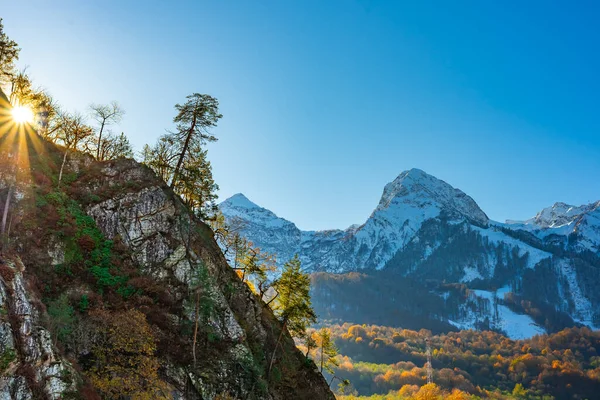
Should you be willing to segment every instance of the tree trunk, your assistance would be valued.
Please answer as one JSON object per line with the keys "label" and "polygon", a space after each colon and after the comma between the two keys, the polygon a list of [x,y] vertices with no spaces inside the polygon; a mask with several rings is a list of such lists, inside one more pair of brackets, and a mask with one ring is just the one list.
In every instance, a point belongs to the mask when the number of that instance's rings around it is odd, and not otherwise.
{"label": "tree trunk", "polygon": [[194,115],[190,129],[188,131],[184,145],[177,164],[173,174],[172,180],[170,186],[171,189],[173,189],[178,177],[181,166],[186,153],[197,122],[197,117]]}
{"label": "tree trunk", "polygon": [[5,250],[5,246],[8,238],[6,237],[5,236],[6,228],[6,224],[8,215],[8,211],[10,206],[10,200],[12,196],[13,189],[13,185],[10,185],[9,188],[4,206],[4,208],[2,220],[2,228],[1,234],[2,232],[2,248],[3,252]]}
{"label": "tree trunk", "polygon": [[334,374],[328,384],[329,387],[331,387],[331,385],[336,377]]}
{"label": "tree trunk", "polygon": [[100,160],[100,156],[101,142],[103,130],[105,126],[106,120],[107,119],[103,119],[99,132],[98,142],[97,147],[97,152],[96,159],[99,160]]}
{"label": "tree trunk", "polygon": [[195,368],[196,364],[196,348],[197,338],[199,319],[199,306],[200,292],[197,288],[196,292],[195,311],[195,325],[193,339],[193,346],[192,350],[194,365]]}
{"label": "tree trunk", "polygon": [[324,358],[323,343],[321,346],[320,363],[320,370],[321,374],[323,372]]}
{"label": "tree trunk", "polygon": [[285,319],[275,347],[270,361],[269,368],[267,374],[267,380],[269,379],[272,368],[275,358],[276,352],[284,332],[286,330],[286,326],[288,321]]}
{"label": "tree trunk", "polygon": [[62,178],[63,172],[67,157],[68,153],[68,149],[66,149],[64,155],[61,167],[59,174],[58,183],[58,187],[60,187],[60,185]]}

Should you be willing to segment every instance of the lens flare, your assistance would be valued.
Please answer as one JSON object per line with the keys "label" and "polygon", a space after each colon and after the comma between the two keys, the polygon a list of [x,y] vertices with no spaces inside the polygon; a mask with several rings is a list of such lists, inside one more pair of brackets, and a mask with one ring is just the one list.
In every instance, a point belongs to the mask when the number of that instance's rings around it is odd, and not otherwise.
{"label": "lens flare", "polygon": [[33,112],[29,107],[23,106],[17,106],[12,109],[12,116],[14,121],[20,124],[33,122],[34,117]]}

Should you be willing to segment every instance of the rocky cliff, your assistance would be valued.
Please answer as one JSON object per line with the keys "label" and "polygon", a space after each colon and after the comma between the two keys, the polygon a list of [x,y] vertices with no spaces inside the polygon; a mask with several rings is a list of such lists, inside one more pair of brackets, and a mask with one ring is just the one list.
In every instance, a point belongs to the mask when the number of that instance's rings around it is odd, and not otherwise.
{"label": "rocky cliff", "polygon": [[[208,226],[191,214],[179,199],[152,171],[130,159],[101,163],[81,154],[70,154],[62,182],[57,182],[57,174],[64,151],[38,137],[33,131],[12,126],[4,122],[0,139],[0,206],[7,211],[3,261],[0,267],[0,369],[0,398],[88,398],[111,397],[125,378],[151,385],[143,392],[153,398],[205,399],[334,399],[327,384],[314,365],[297,350],[291,337],[285,333],[276,354],[274,367],[268,375],[268,360],[274,352],[281,326],[268,307],[241,282],[226,262]],[[127,372],[134,360],[144,360],[133,375]],[[124,325],[128,333],[118,336]],[[145,374],[140,381],[134,374]]]}

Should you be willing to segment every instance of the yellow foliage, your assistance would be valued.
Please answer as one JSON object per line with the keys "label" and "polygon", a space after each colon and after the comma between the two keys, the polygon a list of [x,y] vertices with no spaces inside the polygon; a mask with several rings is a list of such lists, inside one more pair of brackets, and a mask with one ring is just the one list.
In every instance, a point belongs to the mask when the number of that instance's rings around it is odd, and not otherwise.
{"label": "yellow foliage", "polygon": [[421,387],[417,393],[412,397],[416,400],[443,400],[443,395],[442,391],[437,385],[433,383],[429,383]]}
{"label": "yellow foliage", "polygon": [[411,397],[415,395],[419,390],[419,386],[415,385],[405,385],[403,386],[402,386],[398,393],[401,397]]}
{"label": "yellow foliage", "polygon": [[472,397],[469,394],[457,389],[454,389],[449,395],[445,396],[445,400],[468,400]]}
{"label": "yellow foliage", "polygon": [[95,363],[91,369],[89,377],[92,384],[104,399],[119,399],[127,397],[133,400],[171,399],[167,384],[160,380],[158,373],[159,364],[155,356],[156,346],[153,334],[144,314],[134,310],[129,310],[116,314],[112,314],[106,311],[98,311],[92,316],[98,325],[99,337],[92,349]]}

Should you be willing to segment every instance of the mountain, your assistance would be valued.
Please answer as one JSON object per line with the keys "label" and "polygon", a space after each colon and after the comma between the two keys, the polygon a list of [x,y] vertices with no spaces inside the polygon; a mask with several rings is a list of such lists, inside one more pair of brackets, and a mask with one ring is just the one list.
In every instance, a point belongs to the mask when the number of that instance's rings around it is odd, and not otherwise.
{"label": "mountain", "polygon": [[[56,183],[66,150],[44,140],[31,129],[13,126],[10,119],[2,117],[0,123],[0,206],[11,229],[2,232],[2,252],[0,259],[0,399],[156,398],[199,399],[229,398],[274,400],[289,399],[335,399],[326,381],[312,362],[308,362],[266,304],[253,294],[228,265],[214,238],[213,233],[153,171],[133,160],[122,159],[100,162],[85,154],[69,151],[61,185]],[[10,111],[0,92],[0,117]],[[193,319],[194,302],[204,310]]]}
{"label": "mountain", "polygon": [[[490,220],[473,199],[459,190],[417,168],[402,173],[384,188],[380,201],[366,222],[344,230],[300,231],[295,224],[253,203],[240,193],[222,202],[220,208],[226,219],[239,225],[243,234],[263,250],[277,254],[280,264],[298,253],[306,270],[316,273],[313,277],[313,297],[319,313],[329,318],[343,318],[353,322],[397,325],[408,324],[413,328],[428,327],[437,331],[472,328],[497,330],[517,339],[581,324],[597,327],[600,322],[598,284],[600,277],[600,202],[579,207],[558,203],[526,221],[502,223]],[[367,300],[380,297],[371,312],[363,312]],[[361,273],[343,280],[327,274],[347,274],[353,272]],[[422,299],[417,305],[409,297]],[[376,295],[384,290],[386,295]]]}
{"label": "mountain", "polygon": [[556,203],[551,207],[545,208],[534,217],[525,221],[506,221],[510,228],[516,230],[524,230],[530,232],[547,244],[554,244],[578,252],[590,251],[594,253],[600,252],[600,201],[594,203],[580,206],[569,205],[561,202]]}
{"label": "mountain", "polygon": [[277,254],[280,260],[286,260],[299,253],[305,268],[315,271],[344,272],[365,269],[382,269],[388,260],[414,238],[424,222],[430,219],[442,217],[450,221],[468,221],[478,226],[486,226],[489,220],[485,214],[469,196],[462,192],[418,169],[412,169],[401,174],[392,182],[385,186],[380,202],[367,221],[359,226],[352,226],[346,230],[308,231],[301,231],[291,222],[277,216],[272,212],[254,204],[242,194],[237,194],[221,203],[220,208],[223,214],[230,220],[235,218],[242,220],[245,225],[243,231],[257,246]]}

